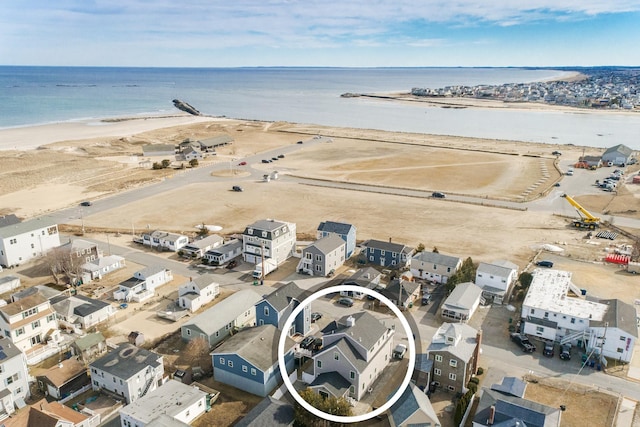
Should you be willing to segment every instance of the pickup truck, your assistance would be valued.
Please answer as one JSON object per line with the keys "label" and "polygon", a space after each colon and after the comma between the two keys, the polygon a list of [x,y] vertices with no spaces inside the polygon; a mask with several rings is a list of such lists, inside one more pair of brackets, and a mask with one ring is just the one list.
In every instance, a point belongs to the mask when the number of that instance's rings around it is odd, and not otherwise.
{"label": "pickup truck", "polygon": [[519,333],[511,333],[510,336],[511,340],[520,346],[524,352],[532,352],[536,350],[536,347],[529,340],[527,336]]}
{"label": "pickup truck", "polygon": [[407,349],[406,345],[402,344],[398,344],[394,349],[392,354],[394,359],[403,359]]}

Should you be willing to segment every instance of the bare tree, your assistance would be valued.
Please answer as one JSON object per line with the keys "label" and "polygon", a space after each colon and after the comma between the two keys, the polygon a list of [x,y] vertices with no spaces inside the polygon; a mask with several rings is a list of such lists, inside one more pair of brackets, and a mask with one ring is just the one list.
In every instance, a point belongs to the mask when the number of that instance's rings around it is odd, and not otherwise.
{"label": "bare tree", "polygon": [[57,247],[48,251],[44,257],[44,260],[56,284],[60,284],[61,279],[65,278],[68,284],[76,285],[80,279],[82,272],[82,266],[85,261],[83,257],[78,256],[68,247]]}
{"label": "bare tree", "polygon": [[200,366],[204,372],[208,372],[212,370],[212,361],[210,355],[209,357],[210,348],[208,340],[203,337],[199,337],[189,341],[185,349],[184,354],[186,359],[190,364],[192,366]]}

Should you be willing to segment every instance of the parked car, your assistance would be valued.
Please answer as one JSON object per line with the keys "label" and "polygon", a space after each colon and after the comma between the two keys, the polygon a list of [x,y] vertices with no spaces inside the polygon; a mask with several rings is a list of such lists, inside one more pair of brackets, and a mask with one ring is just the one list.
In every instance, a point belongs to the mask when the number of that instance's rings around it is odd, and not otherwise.
{"label": "parked car", "polygon": [[559,151],[554,151],[553,150],[552,155],[555,155],[558,156],[563,154]]}
{"label": "parked car", "polygon": [[432,295],[430,294],[423,294],[422,299],[422,305],[428,305],[431,301]]}
{"label": "parked car", "polygon": [[264,159],[262,159],[262,163],[270,163],[270,160]]}
{"label": "parked car", "polygon": [[315,337],[313,336],[307,336],[302,341],[301,340],[300,347],[304,349],[308,349],[311,348],[315,340]]}
{"label": "parked car", "polygon": [[233,191],[238,192],[242,192],[243,190],[243,188],[239,186],[233,186],[232,189]]}
{"label": "parked car", "polygon": [[561,346],[561,351],[559,357],[563,360],[570,360],[571,356],[571,344],[565,344]]}
{"label": "parked car", "polygon": [[79,204],[82,206],[92,206],[92,202],[90,201],[84,201]]}
{"label": "parked car", "polygon": [[393,358],[396,359],[401,359],[403,358],[405,354],[407,349],[406,345],[402,344],[398,344],[394,349],[392,353]]}
{"label": "parked car", "polygon": [[296,144],[303,144],[303,141],[301,140],[296,142],[298,143]]}
{"label": "parked car", "polygon": [[511,333],[510,336],[511,340],[520,346],[524,352],[532,352],[536,350],[536,348],[529,340],[527,336],[519,333]]}
{"label": "parked car", "polygon": [[272,159],[272,161],[276,161],[280,158],[276,157],[272,157],[271,161]]}
{"label": "parked car", "polygon": [[286,157],[285,156],[284,154],[279,154],[277,157],[281,159]]}
{"label": "parked car", "polygon": [[335,271],[336,270],[332,269],[328,272],[326,277],[328,277],[329,278],[334,276],[335,275]]}
{"label": "parked car", "polygon": [[239,163],[238,166],[243,166],[247,165],[247,162],[245,161],[243,161]]}
{"label": "parked car", "polygon": [[556,187],[560,187],[560,182],[557,182],[553,185]]}
{"label": "parked car", "polygon": [[554,355],[554,344],[552,343],[545,343],[544,349],[543,351],[543,355],[549,357],[553,357]]}
{"label": "parked car", "polygon": [[317,312],[312,312],[311,315],[311,322],[313,323],[321,319],[322,318],[322,314]]}
{"label": "parked car", "polygon": [[540,260],[542,261],[538,261],[534,264],[537,266],[549,268],[552,268],[554,264],[553,263],[552,261],[544,260]]}
{"label": "parked car", "polygon": [[337,302],[339,303],[337,304],[343,305],[348,307],[352,307],[354,304],[354,303],[353,299],[344,297],[345,298],[340,298]]}
{"label": "parked car", "polygon": [[231,269],[236,267],[237,266],[237,262],[236,260],[232,260],[227,264],[226,268]]}
{"label": "parked car", "polygon": [[445,198],[445,194],[441,192],[433,192],[432,195],[432,197],[437,198]]}

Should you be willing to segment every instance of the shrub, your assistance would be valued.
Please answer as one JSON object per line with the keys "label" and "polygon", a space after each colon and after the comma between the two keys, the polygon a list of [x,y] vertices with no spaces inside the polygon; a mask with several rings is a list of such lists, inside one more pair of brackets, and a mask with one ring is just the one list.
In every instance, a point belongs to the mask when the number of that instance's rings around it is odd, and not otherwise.
{"label": "shrub", "polygon": [[484,369],[482,367],[478,367],[476,373],[476,375],[482,375],[484,373]]}
{"label": "shrub", "polygon": [[479,379],[476,377],[472,377],[471,379],[470,377],[469,383],[479,384]]}
{"label": "shrub", "polygon": [[467,385],[469,392],[473,393],[477,392],[478,386],[478,384],[470,381]]}

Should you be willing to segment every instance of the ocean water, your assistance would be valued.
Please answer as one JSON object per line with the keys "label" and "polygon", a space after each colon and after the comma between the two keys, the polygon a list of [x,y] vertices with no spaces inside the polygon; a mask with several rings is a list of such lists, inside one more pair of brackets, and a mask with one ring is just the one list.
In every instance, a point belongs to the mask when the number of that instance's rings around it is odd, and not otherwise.
{"label": "ocean water", "polygon": [[605,147],[621,143],[640,150],[640,115],[575,112],[476,109],[447,109],[378,101],[364,98],[340,98],[344,92],[369,93],[408,91],[414,87],[439,87],[458,84],[470,85],[538,81],[560,76],[561,71],[508,68],[386,68],[364,69],[340,68],[246,68],[216,69],[65,67],[26,67],[4,66],[0,68],[0,128],[95,118],[177,112],[172,103],[174,97],[188,102],[204,114],[256,120],[279,121],[412,132]]}

